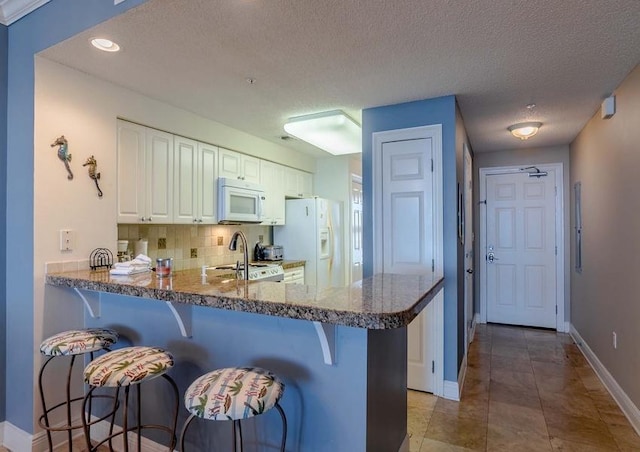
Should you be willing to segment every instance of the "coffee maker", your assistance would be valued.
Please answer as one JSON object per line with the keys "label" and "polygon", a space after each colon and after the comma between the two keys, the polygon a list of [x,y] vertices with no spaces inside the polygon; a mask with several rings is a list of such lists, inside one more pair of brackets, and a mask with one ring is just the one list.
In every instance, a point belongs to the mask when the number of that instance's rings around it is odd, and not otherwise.
{"label": "coffee maker", "polygon": [[125,262],[130,260],[130,256],[128,252],[128,240],[118,240],[117,245],[117,254],[118,262]]}

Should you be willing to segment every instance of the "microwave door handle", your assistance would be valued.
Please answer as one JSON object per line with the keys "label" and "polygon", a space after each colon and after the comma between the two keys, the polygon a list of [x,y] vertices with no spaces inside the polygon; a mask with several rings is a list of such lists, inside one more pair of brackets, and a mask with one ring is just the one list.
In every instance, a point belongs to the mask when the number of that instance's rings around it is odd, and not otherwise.
{"label": "microwave door handle", "polygon": [[261,220],[262,220],[263,216],[263,203],[265,199],[266,198],[262,195],[259,195],[258,198],[258,219]]}

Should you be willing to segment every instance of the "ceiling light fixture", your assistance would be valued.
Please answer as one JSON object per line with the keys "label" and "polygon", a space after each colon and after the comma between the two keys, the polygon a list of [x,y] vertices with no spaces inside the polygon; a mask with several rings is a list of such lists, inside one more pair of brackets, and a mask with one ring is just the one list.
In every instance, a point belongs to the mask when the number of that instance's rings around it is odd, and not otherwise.
{"label": "ceiling light fixture", "polygon": [[108,39],[104,38],[94,38],[89,42],[96,48],[103,51],[110,52],[116,52],[120,50],[120,46],[116,43]]}
{"label": "ceiling light fixture", "polygon": [[542,124],[541,122],[525,122],[523,123],[519,123],[508,127],[508,129],[512,134],[513,136],[522,140],[526,140],[531,137],[537,134],[538,131]]}
{"label": "ceiling light fixture", "polygon": [[361,127],[343,112],[339,110],[333,111],[325,112],[291,118],[285,123],[284,130],[288,133],[325,151],[335,155],[340,155],[357,153],[362,151]]}

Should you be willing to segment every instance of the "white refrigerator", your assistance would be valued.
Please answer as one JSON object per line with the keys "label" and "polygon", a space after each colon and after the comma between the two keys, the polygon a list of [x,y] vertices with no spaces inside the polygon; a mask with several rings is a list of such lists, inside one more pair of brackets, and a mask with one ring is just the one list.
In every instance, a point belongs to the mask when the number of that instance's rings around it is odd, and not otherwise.
{"label": "white refrigerator", "polygon": [[307,198],[286,200],[285,226],[274,226],[274,244],[284,246],[284,260],[305,260],[305,284],[317,286],[321,289],[332,287],[341,287],[345,286],[344,275],[345,258],[343,249],[341,203],[321,198]]}

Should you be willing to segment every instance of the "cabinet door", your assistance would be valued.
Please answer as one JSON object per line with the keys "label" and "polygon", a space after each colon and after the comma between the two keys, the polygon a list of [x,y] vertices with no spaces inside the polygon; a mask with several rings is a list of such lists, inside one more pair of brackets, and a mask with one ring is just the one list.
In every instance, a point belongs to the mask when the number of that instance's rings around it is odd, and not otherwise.
{"label": "cabinet door", "polygon": [[272,187],[273,196],[272,207],[272,213],[271,211],[273,225],[284,225],[285,223],[285,167],[274,163],[274,181]]}
{"label": "cabinet door", "polygon": [[243,180],[257,184],[260,184],[260,159],[253,157],[243,155],[241,159],[241,168],[242,166],[241,176],[242,180]]}
{"label": "cabinet door", "polygon": [[117,223],[139,223],[145,214],[145,171],[146,127],[118,120],[117,129]]}
{"label": "cabinet door", "polygon": [[226,149],[220,148],[219,151],[219,171],[218,173],[219,177],[223,177],[237,179],[241,178],[242,174],[242,155],[238,153]]}
{"label": "cabinet door", "polygon": [[313,175],[304,171],[300,171],[298,181],[299,179],[299,189],[302,193],[304,197],[309,197],[313,196]]}
{"label": "cabinet door", "polygon": [[213,224],[217,223],[217,176],[218,148],[204,143],[198,143],[198,190],[197,188],[198,200],[199,214],[197,219],[198,223]]}
{"label": "cabinet door", "polygon": [[272,225],[274,218],[273,219],[274,201],[276,200],[275,185],[276,171],[275,173],[276,164],[264,160],[260,162],[260,183],[265,191],[265,200],[263,206],[264,208],[262,225]]}
{"label": "cabinet door", "polygon": [[284,174],[285,166],[262,160],[260,163],[260,183],[265,190],[265,195],[266,199],[264,204],[265,210],[265,214],[262,225],[285,225],[285,206],[284,183]]}
{"label": "cabinet door", "polygon": [[174,185],[173,208],[174,206],[173,222],[179,224],[184,224],[196,222],[198,218],[198,162],[198,142],[177,136],[174,138]]}
{"label": "cabinet door", "polygon": [[173,219],[173,158],[174,154],[173,135],[148,128],[147,138],[146,167],[146,207],[147,215],[144,221],[158,223],[171,223]]}
{"label": "cabinet door", "polygon": [[285,193],[286,197],[293,198],[302,198],[303,194],[301,190],[299,190],[300,176],[300,171],[292,168],[284,167],[285,177]]}

